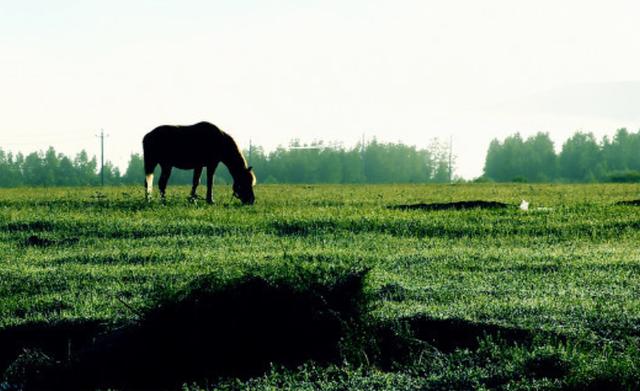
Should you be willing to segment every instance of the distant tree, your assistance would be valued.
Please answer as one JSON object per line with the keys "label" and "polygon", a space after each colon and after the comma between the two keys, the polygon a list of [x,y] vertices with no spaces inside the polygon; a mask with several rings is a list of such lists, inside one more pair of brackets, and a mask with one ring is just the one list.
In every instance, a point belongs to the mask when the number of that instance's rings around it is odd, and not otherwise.
{"label": "distant tree", "polygon": [[18,162],[14,160],[13,156],[10,152],[7,153],[0,149],[0,187],[13,187],[21,185],[23,182],[22,176]]}
{"label": "distant tree", "polygon": [[344,152],[341,156],[342,164],[341,162],[343,183],[364,183],[366,179],[364,171],[364,166],[363,145],[360,144],[351,150]]}
{"label": "distant tree", "polygon": [[74,165],[76,169],[77,175],[78,184],[82,186],[86,186],[95,185],[99,184],[99,179],[97,175],[97,165],[96,158],[89,159],[87,152],[83,150],[74,158]]}
{"label": "distant tree", "polygon": [[545,182],[555,179],[557,162],[554,146],[548,134],[544,133],[539,133],[524,140],[517,133],[506,138],[503,144],[497,138],[491,141],[486,157],[483,177],[500,182],[514,181],[525,182]]}
{"label": "distant tree", "polygon": [[388,182],[391,177],[390,172],[390,161],[389,157],[385,152],[385,146],[374,139],[365,147],[364,158],[364,172],[367,183],[383,183]]}
{"label": "distant tree", "polygon": [[505,155],[505,159],[511,163],[503,167],[504,176],[506,180],[511,181],[515,179],[524,177],[523,173],[525,172],[527,163],[526,158],[526,150],[524,142],[520,134],[518,133],[506,138],[503,144],[503,152]]}
{"label": "distant tree", "polygon": [[522,170],[522,174],[528,182],[546,182],[555,179],[557,162],[553,143],[547,133],[537,133],[536,135],[528,138],[524,143],[524,160]]}
{"label": "distant tree", "polygon": [[485,176],[499,182],[513,181],[516,178],[524,178],[527,169],[526,150],[525,144],[519,133],[507,137],[502,144],[497,140],[493,140],[490,145],[485,162]]}
{"label": "distant tree", "polygon": [[25,157],[22,166],[22,170],[24,179],[24,183],[29,186],[40,186],[46,182],[46,176],[43,165],[43,160],[40,155],[36,152],[32,152]]}
{"label": "distant tree", "polygon": [[104,185],[118,185],[122,183],[122,180],[119,168],[114,166],[110,161],[106,161],[103,168],[104,170]]}
{"label": "distant tree", "polygon": [[122,177],[122,182],[125,184],[143,184],[144,172],[144,164],[142,156],[137,153],[133,153],[130,157],[127,167],[123,176]]}
{"label": "distant tree", "polygon": [[602,143],[602,154],[603,164],[607,171],[614,172],[622,172],[630,170],[640,170],[640,131],[636,133],[630,133],[626,128],[620,128],[611,141],[608,137],[604,137]]}
{"label": "distant tree", "polygon": [[498,139],[493,139],[490,144],[488,149],[487,154],[485,159],[484,172],[483,178],[499,181],[503,181],[502,175],[501,168],[505,163],[502,152],[502,145]]}
{"label": "distant tree", "polygon": [[60,160],[59,159],[58,171],[56,175],[56,185],[61,186],[75,186],[79,184],[78,175],[77,171],[72,162],[71,159],[66,156],[62,156]]}
{"label": "distant tree", "polygon": [[318,168],[317,179],[316,177],[318,183],[343,183],[343,166],[342,168],[343,161],[341,157],[345,152],[341,150],[327,149],[318,154],[320,164]]}
{"label": "distant tree", "polygon": [[603,173],[599,171],[602,167],[601,157],[602,157],[600,148],[592,133],[587,133],[577,132],[563,144],[562,150],[558,158],[559,170],[560,177],[570,181],[593,181],[601,177]]}
{"label": "distant tree", "polygon": [[[444,144],[437,139],[433,139],[430,145],[427,154],[426,152],[427,161],[426,165],[429,177],[428,181],[435,183],[446,183],[453,179],[453,167],[450,167],[449,156],[449,146]],[[452,166],[453,162],[451,162]]]}
{"label": "distant tree", "polygon": [[[292,140],[289,148],[279,147],[267,155],[261,147],[252,147],[251,153],[245,150],[244,155],[257,174],[258,180],[267,183],[413,183],[446,182],[451,177],[448,150],[436,141],[425,150],[400,143],[381,143],[374,139],[366,145],[359,144],[349,150],[337,144],[327,145],[319,140],[306,145],[297,140]],[[16,186],[22,184],[32,186],[91,186],[100,184],[100,175],[95,157],[90,158],[84,149],[72,159],[50,148],[45,152],[33,152],[25,157],[19,154],[15,157],[0,150],[0,186]],[[104,164],[104,181],[107,185],[130,184],[141,184],[144,176],[143,157],[139,154],[132,154],[124,173],[110,161]],[[172,184],[192,184],[193,171],[173,168],[170,180]],[[216,171],[216,183],[230,183],[232,179],[225,165],[220,163]],[[160,174],[157,167],[155,173]]]}

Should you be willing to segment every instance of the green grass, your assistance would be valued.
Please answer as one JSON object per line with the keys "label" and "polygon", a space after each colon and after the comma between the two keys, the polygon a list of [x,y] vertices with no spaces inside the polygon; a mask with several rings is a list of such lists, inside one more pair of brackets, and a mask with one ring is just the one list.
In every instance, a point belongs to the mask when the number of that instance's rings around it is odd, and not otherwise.
{"label": "green grass", "polygon": [[[168,205],[142,203],[142,187],[25,189],[0,190],[0,329],[39,321],[96,320],[118,325],[131,320],[154,303],[158,293],[182,289],[201,275],[214,274],[223,282],[249,273],[264,275],[287,274],[292,263],[304,268],[371,267],[365,287],[373,300],[369,315],[380,322],[422,314],[435,319],[455,319],[522,329],[542,337],[527,347],[487,340],[479,350],[460,349],[451,353],[437,353],[391,372],[351,365],[322,368],[310,364],[298,369],[275,369],[258,379],[221,381],[217,387],[290,388],[440,388],[568,388],[611,383],[621,388],[638,387],[640,319],[640,207],[614,205],[618,201],[640,198],[639,185],[477,185],[286,186],[264,185],[256,187],[256,206],[243,208],[230,200],[230,188],[216,187],[217,205],[187,203],[187,187],[169,187]],[[514,208],[495,210],[400,211],[386,208],[391,205],[483,199],[513,204]],[[568,366],[558,379],[536,376],[533,367],[541,359]],[[529,213],[516,209],[522,198],[531,202]],[[32,235],[49,242],[28,242]],[[561,339],[544,339],[544,335],[560,335]],[[398,294],[380,294],[391,289]]]}

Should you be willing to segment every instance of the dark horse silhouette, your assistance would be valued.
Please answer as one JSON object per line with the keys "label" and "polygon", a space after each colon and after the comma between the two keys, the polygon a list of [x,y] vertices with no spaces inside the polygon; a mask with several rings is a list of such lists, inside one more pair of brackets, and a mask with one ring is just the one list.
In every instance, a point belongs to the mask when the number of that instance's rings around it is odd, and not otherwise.
{"label": "dark horse silhouette", "polygon": [[253,189],[255,178],[251,167],[247,167],[246,161],[233,138],[211,123],[201,122],[194,125],[186,126],[172,126],[168,125],[160,126],[145,135],[143,141],[146,197],[150,198],[153,182],[153,172],[158,163],[162,169],[159,181],[159,188],[162,199],[164,200],[166,187],[172,168],[189,169],[194,170],[191,198],[196,199],[196,191],[203,168],[207,167],[207,190],[206,199],[208,203],[213,203],[212,190],[214,172],[220,162],[225,164],[234,180],[233,189],[234,196],[240,199],[243,204],[253,204],[255,200]]}

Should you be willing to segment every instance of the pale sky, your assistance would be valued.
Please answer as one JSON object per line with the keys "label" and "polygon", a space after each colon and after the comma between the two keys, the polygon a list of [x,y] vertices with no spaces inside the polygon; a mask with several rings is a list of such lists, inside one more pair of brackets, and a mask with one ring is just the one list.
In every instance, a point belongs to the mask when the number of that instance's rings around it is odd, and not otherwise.
{"label": "pale sky", "polygon": [[124,169],[131,152],[141,152],[141,137],[160,124],[189,124],[207,119],[232,135],[244,149],[250,141],[269,150],[297,138],[306,143],[318,139],[354,145],[362,136],[426,147],[434,137],[453,140],[458,175],[468,178],[480,176],[488,143],[518,131],[525,137],[539,131],[549,132],[558,146],[576,130],[592,131],[599,137],[624,126],[635,132],[640,126],[640,1],[521,1],[511,0],[427,1],[302,0],[290,1],[204,1],[152,0],[142,1],[0,0],[0,149],[28,152],[53,146],[59,151],[74,155],[82,149],[98,155],[100,145],[94,136],[102,128],[107,134],[106,157]]}

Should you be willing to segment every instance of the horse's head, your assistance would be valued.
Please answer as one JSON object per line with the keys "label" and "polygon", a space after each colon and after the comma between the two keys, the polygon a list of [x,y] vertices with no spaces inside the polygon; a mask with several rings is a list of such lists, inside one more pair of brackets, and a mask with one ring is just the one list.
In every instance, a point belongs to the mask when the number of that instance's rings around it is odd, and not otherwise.
{"label": "horse's head", "polygon": [[256,182],[256,178],[252,170],[252,167],[247,167],[249,168],[243,170],[241,174],[237,176],[234,180],[233,189],[234,196],[239,199],[240,199],[243,204],[247,205],[251,205],[255,202],[255,197],[253,191],[253,187]]}

